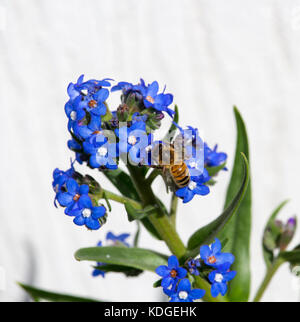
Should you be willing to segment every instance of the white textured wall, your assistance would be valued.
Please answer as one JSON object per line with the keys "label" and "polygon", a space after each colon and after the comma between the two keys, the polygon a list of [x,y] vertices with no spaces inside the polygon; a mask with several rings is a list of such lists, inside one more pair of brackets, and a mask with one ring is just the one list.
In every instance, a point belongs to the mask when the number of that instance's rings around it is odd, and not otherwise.
{"label": "white textured wall", "polygon": [[[71,154],[66,147],[68,136],[63,106],[67,98],[66,89],[68,82],[73,81],[82,73],[91,78],[111,77],[117,80],[137,81],[142,75],[148,83],[155,79],[168,86],[181,110],[181,124],[189,124],[199,127],[210,145],[218,142],[221,148],[229,153],[229,170],[232,164],[235,140],[235,127],[231,105],[237,104],[247,122],[250,140],[253,183],[253,210],[252,253],[253,288],[257,287],[263,276],[264,267],[260,242],[265,222],[272,209],[287,196],[292,200],[283,213],[284,218],[300,210],[299,191],[300,79],[300,2],[289,0],[225,1],[201,0],[113,0],[107,1],[51,0],[0,0],[0,104],[1,118],[0,133],[1,147],[0,170],[0,265],[6,272],[6,289],[0,292],[0,300],[25,300],[25,294],[15,285],[15,280],[54,290],[114,300],[157,300],[161,291],[151,288],[156,276],[147,273],[136,279],[126,279],[118,275],[108,275],[106,279],[91,279],[89,264],[76,262],[73,257],[74,251],[80,247],[93,245],[110,230],[134,232],[136,226],[127,224],[123,208],[116,204],[104,229],[92,233],[74,225],[69,218],[63,215],[63,209],[54,209],[51,182],[52,171],[55,167],[68,168]],[[195,228],[212,220],[221,211],[230,174],[222,173],[211,194],[204,198],[197,198],[187,205],[179,208],[179,231],[185,241]],[[299,300],[299,288],[285,264],[278,272],[263,300],[279,301]],[[142,246],[168,251],[162,244],[153,241],[144,231]]]}

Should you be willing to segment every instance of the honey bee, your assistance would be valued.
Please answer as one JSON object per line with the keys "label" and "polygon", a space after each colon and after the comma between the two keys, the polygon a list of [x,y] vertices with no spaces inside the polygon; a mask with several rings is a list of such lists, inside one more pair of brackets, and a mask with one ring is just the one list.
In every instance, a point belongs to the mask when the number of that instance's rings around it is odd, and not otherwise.
{"label": "honey bee", "polygon": [[186,187],[190,181],[190,173],[188,168],[185,162],[186,158],[187,160],[185,151],[176,148],[176,142],[173,144],[164,143],[160,142],[155,145],[152,150],[152,160],[155,164],[151,167],[162,169],[162,170],[167,186],[173,186],[174,183],[177,188]]}

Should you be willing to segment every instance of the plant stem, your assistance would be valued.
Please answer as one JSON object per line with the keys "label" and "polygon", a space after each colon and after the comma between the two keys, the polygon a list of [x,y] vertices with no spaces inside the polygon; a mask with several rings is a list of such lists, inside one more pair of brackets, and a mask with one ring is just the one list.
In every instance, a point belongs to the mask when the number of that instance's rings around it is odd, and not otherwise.
{"label": "plant stem", "polygon": [[138,202],[132,199],[122,196],[116,194],[110,191],[103,189],[102,189],[98,192],[100,193],[94,193],[93,195],[95,199],[100,199],[104,198],[104,193],[106,197],[106,198],[110,200],[111,200],[124,204],[128,202],[135,208],[138,209],[142,209],[142,205]]}
{"label": "plant stem", "polygon": [[[161,237],[165,242],[169,248],[172,254],[176,255],[179,259],[184,258],[186,253],[186,249],[178,234],[158,202],[154,194],[150,185],[146,181],[145,177],[141,173],[138,168],[132,166],[128,164],[127,166],[143,205],[144,208],[148,205],[157,205],[157,212],[152,214],[147,217],[151,222]],[[196,275],[195,280],[198,287],[205,290],[205,295],[203,299],[210,302],[222,302],[227,300],[219,296],[217,298],[213,298],[210,293],[210,284],[204,279]]]}
{"label": "plant stem", "polygon": [[157,211],[149,215],[148,217],[151,222],[154,226],[161,237],[166,243],[172,253],[176,255],[179,259],[185,254],[186,250],[184,245],[177,233],[174,229],[168,218],[165,214],[159,203],[158,203],[150,185],[149,185],[144,177],[139,170],[141,170],[128,164],[127,166],[141,200],[144,208],[149,205],[157,205]]}
{"label": "plant stem", "polygon": [[174,192],[172,195],[171,204],[170,213],[169,217],[172,224],[175,229],[176,226],[176,217],[178,202],[178,198],[175,194]]}
{"label": "plant stem", "polygon": [[148,185],[151,185],[158,175],[160,175],[160,171],[156,169],[153,169],[149,176],[146,179]]}
{"label": "plant stem", "polygon": [[261,284],[261,285],[258,290],[253,301],[254,302],[259,302],[263,295],[273,276],[281,265],[282,264],[284,263],[284,260],[279,257],[281,256],[278,256],[275,260],[273,264],[267,271],[264,279]]}

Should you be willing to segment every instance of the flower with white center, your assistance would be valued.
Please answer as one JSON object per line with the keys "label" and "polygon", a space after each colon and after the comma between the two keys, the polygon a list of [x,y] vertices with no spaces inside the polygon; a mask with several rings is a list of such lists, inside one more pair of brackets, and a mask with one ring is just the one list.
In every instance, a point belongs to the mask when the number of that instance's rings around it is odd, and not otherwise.
{"label": "flower with white center", "polygon": [[188,187],[190,190],[194,190],[196,188],[197,184],[196,182],[192,181],[191,181],[188,186]]}
{"label": "flower with white center", "polygon": [[128,143],[131,145],[135,145],[137,141],[136,137],[132,135],[131,134],[128,138]]}
{"label": "flower with white center", "polygon": [[214,280],[219,283],[221,283],[223,280],[223,275],[219,273],[218,272],[215,276],[215,279]]}
{"label": "flower with white center", "polygon": [[185,291],[180,291],[178,295],[179,298],[184,300],[187,299],[188,295],[189,294]]}
{"label": "flower with white center", "polygon": [[103,147],[100,147],[97,152],[98,155],[103,157],[106,156],[108,151],[107,148]]}
{"label": "flower with white center", "polygon": [[89,208],[85,208],[82,212],[82,216],[86,218],[89,217],[90,217],[91,213],[91,210]]}
{"label": "flower with white center", "polygon": [[71,120],[75,121],[77,117],[77,112],[76,111],[72,111],[70,114],[70,116]]}

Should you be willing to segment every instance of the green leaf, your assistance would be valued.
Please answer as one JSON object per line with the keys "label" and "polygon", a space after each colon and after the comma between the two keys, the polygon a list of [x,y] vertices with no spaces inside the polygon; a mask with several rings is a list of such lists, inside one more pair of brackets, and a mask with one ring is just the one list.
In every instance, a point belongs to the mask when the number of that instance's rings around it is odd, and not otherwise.
{"label": "green leaf", "polygon": [[141,220],[143,219],[157,209],[156,208],[155,206],[147,206],[143,209],[137,209],[133,207],[131,203],[127,202],[124,204],[128,217],[128,219],[130,222],[136,220]]}
{"label": "green leaf", "polygon": [[82,260],[93,261],[110,264],[119,265],[136,268],[142,270],[155,271],[156,268],[161,265],[166,265],[167,261],[167,256],[147,249],[137,248],[129,248],[121,247],[112,246],[108,247],[96,247],[79,249],[75,254],[75,258],[80,261]]}
{"label": "green leaf", "polygon": [[160,287],[161,286],[162,278],[153,283],[153,287],[156,288]]}
{"label": "green leaf", "polygon": [[116,169],[116,170],[103,171],[102,173],[105,175],[118,190],[124,196],[137,201],[141,201],[136,190],[131,180],[130,176],[120,169]]}
{"label": "green leaf", "polygon": [[220,171],[226,167],[226,162],[224,162],[224,163],[218,166],[210,167],[206,167],[207,170],[210,177],[214,176]]}
{"label": "green leaf", "polygon": [[267,232],[267,228],[273,223],[281,209],[286,205],[289,200],[285,200],[273,211],[267,223],[265,228],[264,235],[262,242],[263,254],[264,258],[267,268],[271,267],[274,259],[274,256],[272,251],[266,247],[266,239],[265,239]]}
{"label": "green leaf", "polygon": [[144,271],[131,267],[121,265],[105,264],[106,265],[96,266],[94,268],[108,273],[111,272],[118,273],[122,273],[126,275],[128,277],[135,277],[139,275]]}
{"label": "green leaf", "polygon": [[71,295],[64,294],[51,292],[37,288],[25,284],[19,283],[18,283],[32,298],[34,301],[38,302],[41,300],[45,300],[51,302],[101,302],[101,301],[93,299],[88,298],[84,298]]}
{"label": "green leaf", "polygon": [[177,128],[175,124],[174,125],[174,121],[177,125],[178,124],[179,118],[178,106],[176,104],[174,110],[175,111],[174,118],[173,116],[173,121],[168,131],[163,140],[163,141],[167,140],[168,141],[170,140],[170,136],[173,132],[177,130]]}
{"label": "green leaf", "polygon": [[[192,257],[196,255],[199,251],[199,247],[204,244],[209,244],[213,241],[215,237],[224,227],[235,214],[236,214],[246,192],[249,181],[249,172],[248,163],[246,158],[243,153],[240,159],[244,159],[244,175],[242,183],[237,193],[229,205],[221,215],[216,219],[212,222],[196,231],[190,238],[188,242],[188,249],[192,251],[188,254]],[[223,238],[228,244],[228,238]]]}
{"label": "green leaf", "polygon": [[[235,261],[231,269],[238,272],[235,278],[230,284],[228,295],[229,301],[248,301],[250,290],[250,280],[251,276],[250,269],[250,243],[251,221],[251,177],[242,202],[241,203],[237,212],[237,215],[232,217],[224,229],[219,235],[220,240],[228,237],[228,242],[224,249],[226,251],[233,253],[235,257]],[[249,153],[247,133],[244,122],[237,108],[235,106],[234,108],[237,130],[237,141],[236,146],[235,159],[231,178],[227,192],[225,206],[226,209],[239,189],[240,183],[240,179],[243,175],[243,163],[240,157],[240,153],[244,153],[248,161],[249,159]]]}
{"label": "green leaf", "polygon": [[[116,170],[103,171],[103,173],[118,190],[124,196],[137,201],[141,201],[129,175],[120,169],[116,169]],[[159,240],[161,240],[160,236],[159,235],[154,227],[147,217],[141,220],[141,221],[144,226],[152,236]],[[140,171],[143,173],[146,171],[142,170]]]}

